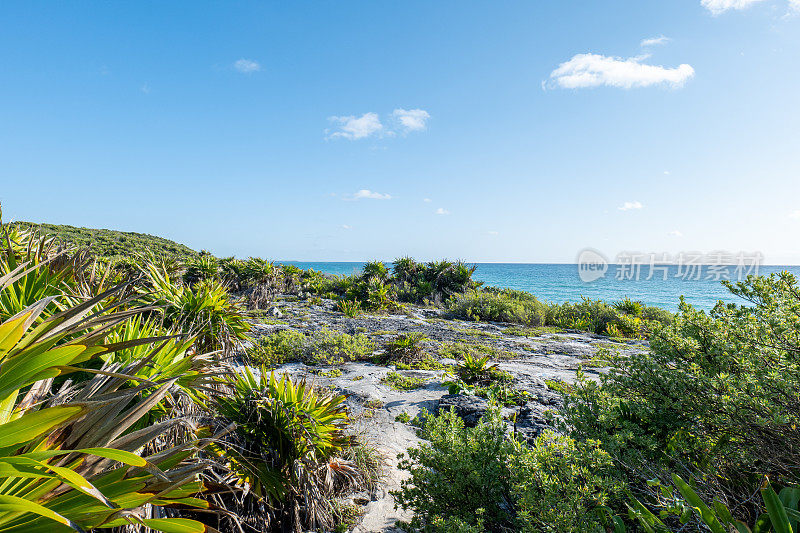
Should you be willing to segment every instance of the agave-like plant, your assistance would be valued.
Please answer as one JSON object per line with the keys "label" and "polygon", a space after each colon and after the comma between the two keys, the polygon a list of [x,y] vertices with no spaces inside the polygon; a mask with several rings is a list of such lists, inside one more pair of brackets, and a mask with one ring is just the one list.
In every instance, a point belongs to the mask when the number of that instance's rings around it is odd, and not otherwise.
{"label": "agave-like plant", "polygon": [[497,364],[489,363],[489,356],[487,355],[480,357],[474,356],[470,353],[465,353],[463,362],[456,367],[456,372],[463,381],[468,384],[484,383],[492,380],[493,375],[497,372]]}
{"label": "agave-like plant", "polygon": [[218,280],[206,280],[189,287],[173,280],[169,274],[151,262],[146,267],[149,288],[142,289],[141,302],[157,307],[163,314],[165,326],[185,330],[190,329],[196,333],[198,349],[205,352],[220,349],[228,351],[236,342],[246,339],[250,326],[240,308],[239,304],[228,292],[224,284]]}
{"label": "agave-like plant", "polygon": [[286,526],[291,524],[293,528],[328,528],[332,526],[332,509],[330,498],[337,486],[356,480],[361,475],[351,461],[341,458],[341,452],[353,445],[353,440],[344,433],[348,420],[343,396],[331,394],[315,389],[304,380],[294,381],[286,374],[280,380],[263,368],[257,378],[248,367],[225,381],[232,393],[217,397],[217,408],[220,415],[237,426],[235,432],[219,443],[212,445],[226,465],[235,474],[237,484],[246,486],[273,509],[272,518]]}
{"label": "agave-like plant", "polygon": [[[143,508],[163,508],[177,504],[204,508],[208,504],[191,496],[203,489],[196,476],[205,466],[191,459],[199,442],[194,439],[153,453],[142,453],[153,440],[186,423],[182,419],[166,420],[131,432],[131,428],[166,395],[175,380],[147,381],[131,388],[128,373],[136,373],[133,366],[92,370],[88,363],[110,353],[139,343],[153,345],[153,339],[137,339],[113,345],[104,341],[109,331],[140,310],[96,310],[112,293],[104,293],[45,318],[42,314],[55,297],[47,298],[0,323],[0,531],[46,532],[113,527],[128,524],[138,524],[162,531],[205,531],[205,526],[187,519],[142,515]],[[23,265],[0,278],[0,292],[7,291],[27,273]],[[90,371],[95,377],[81,383],[63,382],[65,376],[79,371]],[[63,381],[60,390],[53,395],[54,380]]]}

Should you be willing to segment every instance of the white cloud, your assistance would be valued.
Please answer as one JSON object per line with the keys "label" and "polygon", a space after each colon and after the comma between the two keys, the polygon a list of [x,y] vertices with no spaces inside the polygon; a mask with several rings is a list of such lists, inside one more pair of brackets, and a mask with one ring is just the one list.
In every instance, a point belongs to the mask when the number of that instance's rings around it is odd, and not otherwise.
{"label": "white cloud", "polygon": [[365,189],[363,189],[356,192],[352,197],[354,200],[364,199],[388,200],[392,198],[391,195],[372,191]]}
{"label": "white cloud", "polygon": [[563,88],[581,88],[603,86],[609,86],[627,89],[639,87],[645,87],[663,84],[675,87],[680,87],[694,75],[694,70],[689,64],[682,64],[674,68],[645,64],[641,62],[649,56],[641,56],[626,58],[604,56],[599,54],[588,53],[575,55],[568,61],[561,64],[551,72],[550,77],[553,82]]}
{"label": "white cloud", "polygon": [[440,207],[435,212],[436,215],[450,215],[450,211]]}
{"label": "white cloud", "polygon": [[492,236],[496,236],[500,234],[499,233],[498,231],[489,230],[491,231],[487,231],[487,234]]}
{"label": "white cloud", "polygon": [[425,198],[424,197],[423,202],[427,203],[431,203],[433,201],[429,198]]}
{"label": "white cloud", "polygon": [[794,210],[788,215],[790,219],[800,220],[800,210]]}
{"label": "white cloud", "polygon": [[623,205],[618,207],[617,209],[622,211],[635,210],[640,210],[644,207],[642,203],[638,201],[634,201],[632,202],[626,201]]}
{"label": "white cloud", "polygon": [[646,47],[665,44],[671,40],[671,39],[663,35],[661,36],[642,40],[640,44],[641,47]]}
{"label": "white cloud", "polygon": [[148,83],[144,83],[141,87],[140,89],[142,93],[146,94],[150,94],[151,90],[151,89]]}
{"label": "white cloud", "polygon": [[678,230],[673,230],[668,233],[669,236],[678,238],[683,237],[683,233]]}
{"label": "white cloud", "polygon": [[340,227],[343,229],[348,230],[352,229],[352,226],[345,224],[344,224]]}
{"label": "white cloud", "polygon": [[330,121],[339,125],[339,130],[328,135],[328,138],[344,138],[354,140],[366,138],[375,135],[380,134],[384,129],[377,113],[368,112],[359,117],[353,116],[333,116],[329,117]]}
{"label": "white cloud", "polygon": [[238,71],[242,73],[248,74],[262,70],[261,69],[261,65],[256,61],[242,58],[234,62],[233,67]]}
{"label": "white cloud", "polygon": [[664,173],[662,174],[666,175],[670,175],[670,171],[666,170],[662,172]]}
{"label": "white cloud", "polygon": [[730,10],[744,10],[757,3],[764,0],[701,0],[701,5],[710,11],[714,15],[718,15]]}
{"label": "white cloud", "polygon": [[393,118],[398,121],[400,126],[404,133],[415,131],[425,130],[427,121],[430,117],[430,115],[427,111],[420,109],[404,110],[406,109],[395,109],[392,114]]}

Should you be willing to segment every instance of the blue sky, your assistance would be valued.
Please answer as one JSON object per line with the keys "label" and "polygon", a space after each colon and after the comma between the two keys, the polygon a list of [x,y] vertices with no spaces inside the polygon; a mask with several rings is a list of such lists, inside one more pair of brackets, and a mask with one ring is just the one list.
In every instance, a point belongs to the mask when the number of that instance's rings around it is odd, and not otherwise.
{"label": "blue sky", "polygon": [[94,2],[2,2],[0,8],[0,194],[5,218],[155,233],[216,254],[306,260],[361,260],[410,254],[422,259],[456,257],[474,261],[573,262],[579,250],[589,245],[604,252],[761,251],[769,263],[800,263],[800,2],[787,0],[637,0],[626,2]]}

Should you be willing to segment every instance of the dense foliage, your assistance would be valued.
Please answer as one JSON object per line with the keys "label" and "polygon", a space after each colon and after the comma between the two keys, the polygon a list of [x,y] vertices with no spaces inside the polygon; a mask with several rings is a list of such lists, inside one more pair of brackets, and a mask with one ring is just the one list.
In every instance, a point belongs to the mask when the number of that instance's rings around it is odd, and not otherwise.
{"label": "dense foliage", "polygon": [[[464,428],[461,421],[448,413],[428,420],[423,434],[431,442],[411,451],[403,466],[412,474],[397,499],[419,513],[412,527],[436,532],[439,523],[456,524],[453,530],[586,531],[730,531],[795,531],[800,520],[800,457],[800,290],[793,275],[783,273],[727,285],[732,293],[748,301],[748,305],[719,304],[708,314],[681,302],[679,315],[669,319],[638,303],[626,299],[610,307],[587,301],[581,305],[598,329],[624,325],[618,317],[659,323],[649,332],[651,349],[626,356],[610,355],[611,370],[595,380],[580,376],[577,384],[561,388],[566,406],[556,419],[561,436],[545,433],[530,448],[515,442],[495,413],[474,428]],[[461,386],[489,377],[488,361],[472,357],[458,368]],[[576,306],[559,306],[562,311],[572,312]]]}
{"label": "dense foliage", "polygon": [[136,256],[145,257],[151,255],[160,258],[168,257],[182,261],[188,261],[197,257],[198,253],[184,245],[164,238],[146,234],[104,229],[95,229],[76,227],[67,225],[39,224],[27,222],[16,222],[15,225],[26,230],[36,230],[42,235],[55,239],[63,244],[67,244],[80,248],[88,248],[99,258],[111,260],[126,260]]}
{"label": "dense foliage", "polygon": [[610,475],[613,469],[611,458],[596,442],[579,442],[567,437],[545,432],[531,447],[507,436],[507,428],[498,408],[492,408],[477,426],[469,428],[451,411],[427,418],[421,436],[430,441],[408,451],[400,466],[411,474],[395,497],[399,504],[416,512],[410,527],[429,532],[472,531],[523,531],[527,532],[604,531],[605,507],[611,498],[619,497],[620,484]]}
{"label": "dense foliage", "polygon": [[498,321],[516,323],[534,327],[546,325],[572,330],[580,330],[613,337],[646,338],[661,326],[671,323],[673,315],[667,311],[627,299],[610,305],[602,301],[585,298],[579,303],[544,304],[531,294],[521,291],[507,289],[485,288],[453,297],[448,301],[448,309],[451,316],[477,321]]}

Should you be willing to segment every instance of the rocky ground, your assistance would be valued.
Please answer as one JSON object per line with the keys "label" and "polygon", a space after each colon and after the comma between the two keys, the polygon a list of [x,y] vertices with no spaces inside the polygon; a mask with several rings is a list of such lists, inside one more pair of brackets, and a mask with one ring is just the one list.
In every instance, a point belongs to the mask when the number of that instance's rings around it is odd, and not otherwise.
{"label": "rocky ground", "polygon": [[[501,369],[513,375],[513,388],[530,392],[527,403],[506,408],[509,428],[525,439],[535,438],[547,424],[546,411],[559,409],[560,395],[552,389],[554,382],[572,383],[580,366],[589,377],[603,372],[602,359],[612,353],[624,355],[648,349],[645,341],[619,341],[596,335],[545,328],[526,328],[509,324],[470,322],[445,318],[441,310],[408,306],[403,313],[348,318],[334,310],[333,302],[288,297],[277,300],[264,316],[253,323],[254,337],[265,336],[286,328],[309,332],[325,328],[352,334],[362,333],[372,339],[379,354],[384,343],[392,340],[402,333],[417,332],[425,334],[424,351],[446,366],[443,370],[405,370],[363,362],[351,362],[331,367],[310,367],[298,362],[281,366],[277,371],[301,376],[346,395],[355,429],[380,451],[386,462],[385,477],[378,492],[353,496],[353,502],[364,506],[363,521],[353,532],[400,531],[395,528],[396,521],[410,519],[408,512],[396,509],[390,491],[398,489],[405,473],[397,468],[398,454],[420,443],[414,427],[403,420],[414,419],[423,409],[432,412],[452,406],[468,425],[476,423],[487,407],[486,399],[470,395],[450,395],[442,382],[451,379],[445,368],[458,362],[442,356],[443,347],[468,345],[481,347]],[[405,377],[421,379],[422,386],[412,390],[395,390],[382,381],[393,370]]]}

